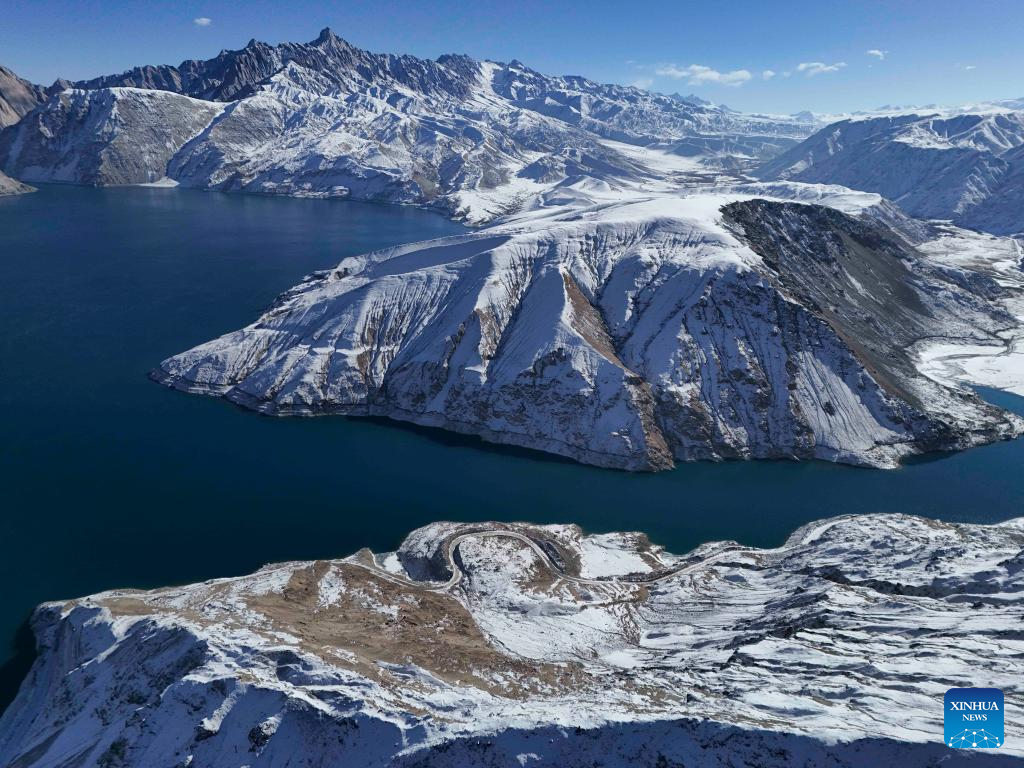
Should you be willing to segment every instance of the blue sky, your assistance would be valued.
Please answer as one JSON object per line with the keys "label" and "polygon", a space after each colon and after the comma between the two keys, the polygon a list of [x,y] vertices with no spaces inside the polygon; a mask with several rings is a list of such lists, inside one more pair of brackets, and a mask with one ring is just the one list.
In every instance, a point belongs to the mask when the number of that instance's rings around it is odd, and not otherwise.
{"label": "blue sky", "polygon": [[5,0],[0,29],[0,62],[31,80],[48,84],[58,76],[77,79],[121,71],[137,64],[177,63],[186,58],[207,58],[226,48],[240,48],[252,37],[272,42],[312,40],[324,25],[364,49],[432,57],[451,51],[499,60],[517,58],[548,74],[581,74],[603,82],[634,83],[659,91],[691,93],[744,110],[791,112],[803,109],[838,111],[872,108],[884,104],[942,104],[1024,96],[1024,0],[890,0],[886,2],[776,0],[772,2],[685,2],[539,0],[457,2],[453,0],[249,1],[184,0],[180,2],[69,0]]}

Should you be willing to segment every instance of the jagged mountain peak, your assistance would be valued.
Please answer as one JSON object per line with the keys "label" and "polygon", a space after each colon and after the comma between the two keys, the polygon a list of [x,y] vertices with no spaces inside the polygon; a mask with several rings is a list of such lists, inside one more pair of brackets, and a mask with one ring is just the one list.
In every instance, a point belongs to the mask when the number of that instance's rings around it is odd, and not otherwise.
{"label": "jagged mountain peak", "polygon": [[[170,91],[206,100],[235,101],[252,95],[292,61],[313,73],[323,95],[334,89],[365,93],[395,86],[409,96],[463,101],[470,98],[484,64],[464,55],[446,54],[432,61],[407,55],[375,54],[356,47],[326,27],[309,43],[282,43],[273,45],[253,39],[243,49],[223,51],[211,60],[186,60],[178,65],[143,65],[122,73],[74,83],[74,87],[89,90],[106,87],[133,87]],[[580,75],[546,76],[515,58],[507,64],[490,63],[496,92],[514,102],[514,108],[531,110],[616,140],[638,143],[676,138],[696,132],[715,133],[736,128],[740,133],[761,132],[803,136],[810,132],[796,121],[781,130],[761,117],[751,122],[743,116],[698,100],[680,100],[628,86],[601,84]],[[431,105],[431,111],[447,108],[439,102]]]}
{"label": "jagged mountain peak", "polygon": [[712,106],[712,102],[706,99],[700,97],[694,94],[682,95],[677,92],[670,95],[670,97],[680,102],[702,106]]}
{"label": "jagged mountain peak", "polygon": [[71,81],[64,78],[58,78],[48,87],[47,91],[48,95],[53,95],[54,93],[58,93],[69,88],[73,85]]}
{"label": "jagged mountain peak", "polygon": [[[31,182],[48,178],[89,183],[143,183],[166,176],[190,186],[284,194],[353,197],[432,204],[476,223],[510,211],[525,197],[548,191],[553,185],[576,186],[563,194],[587,196],[587,180],[617,186],[627,178],[635,184],[645,174],[661,185],[673,171],[638,172],[638,162],[607,141],[639,145],[664,144],[668,153],[709,157],[712,170],[776,153],[809,133],[800,122],[732,114],[718,108],[688,104],[632,87],[597,83],[582,76],[550,77],[519,63],[479,62],[466,55],[446,54],[436,60],[364,51],[326,30],[311,43],[251,44],[206,60],[189,60],[176,67],[143,65],[127,72],[73,84],[82,93],[126,87],[180,94],[208,102],[237,102],[237,110],[195,108],[217,120],[195,135],[177,132],[166,167],[167,149],[121,158],[118,153],[151,140],[147,136],[125,137],[129,119],[107,109],[110,100],[79,97],[53,100],[10,135],[0,136],[0,167]],[[712,173],[687,160],[670,162],[668,166],[686,170],[691,183]],[[153,114],[178,114],[183,102],[165,100]],[[73,106],[103,112],[84,122],[68,112]],[[163,135],[161,127],[131,122],[131,130]],[[565,149],[579,150],[583,162],[563,162]],[[113,141],[120,147],[104,153],[103,148]]]}

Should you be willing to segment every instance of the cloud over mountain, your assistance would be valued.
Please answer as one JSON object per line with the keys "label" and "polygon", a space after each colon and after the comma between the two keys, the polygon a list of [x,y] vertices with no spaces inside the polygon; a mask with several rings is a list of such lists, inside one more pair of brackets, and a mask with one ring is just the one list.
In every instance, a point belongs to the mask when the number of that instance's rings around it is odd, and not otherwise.
{"label": "cloud over mountain", "polygon": [[683,67],[673,64],[659,66],[655,71],[656,75],[679,79],[685,79],[688,84],[696,86],[708,84],[716,84],[737,87],[752,79],[752,74],[746,69],[722,72],[707,66],[693,64]]}

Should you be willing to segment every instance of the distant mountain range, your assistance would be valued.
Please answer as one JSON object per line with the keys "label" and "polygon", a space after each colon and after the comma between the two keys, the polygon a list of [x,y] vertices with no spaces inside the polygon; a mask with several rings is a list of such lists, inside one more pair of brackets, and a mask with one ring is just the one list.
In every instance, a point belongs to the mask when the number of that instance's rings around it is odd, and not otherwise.
{"label": "distant mountain range", "polygon": [[929,104],[917,105],[882,105],[873,109],[844,112],[816,112],[807,110],[796,113],[792,117],[824,125],[828,125],[846,120],[881,117],[895,117],[905,115],[936,115],[946,117],[971,113],[986,113],[1024,110],[1024,98],[1013,98],[1000,100],[972,102],[950,105]]}
{"label": "distant mountain range", "polygon": [[881,194],[912,215],[928,219],[949,219],[959,225],[1000,234],[1024,233],[1024,111],[1000,110],[976,113],[968,112],[946,116],[910,114],[848,119],[829,125],[802,143],[763,165],[755,172],[763,179],[782,179],[816,183],[832,183]]}
{"label": "distant mountain range", "polygon": [[662,95],[627,86],[603,85],[578,76],[548,77],[517,61],[503,64],[450,54],[434,60],[362,51],[326,29],[313,42],[272,45],[254,40],[240,50],[224,51],[212,59],[136,67],[124,73],[75,82],[60,80],[44,89],[0,67],[0,149],[0,169],[20,180],[108,184],[170,182],[211,189],[323,197],[346,197],[432,205],[470,222],[481,223],[520,207],[522,200],[585,177],[615,186],[651,175],[614,144],[651,147],[695,161],[705,173],[691,173],[690,184],[754,170],[760,178],[839,184],[884,195],[915,216],[952,220],[961,225],[1007,235],[1024,231],[1023,98],[943,108],[884,106],[870,112],[831,115],[802,112],[792,116],[746,115],[693,95]]}

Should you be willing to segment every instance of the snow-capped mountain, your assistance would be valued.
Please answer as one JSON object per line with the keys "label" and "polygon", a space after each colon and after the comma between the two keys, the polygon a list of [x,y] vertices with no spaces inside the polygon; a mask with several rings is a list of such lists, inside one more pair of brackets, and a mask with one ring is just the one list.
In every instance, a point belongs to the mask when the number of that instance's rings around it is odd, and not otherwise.
{"label": "snow-capped mountain", "polygon": [[702,131],[777,135],[791,139],[807,132],[808,126],[795,119],[770,121],[743,115],[693,97],[666,96],[633,87],[600,84],[580,76],[550,77],[542,74],[515,60],[509,63],[479,62],[462,55],[445,55],[434,61],[408,56],[373,53],[357,48],[325,28],[316,39],[308,43],[283,43],[276,46],[253,40],[242,50],[223,52],[212,60],[189,60],[178,66],[145,66],[120,74],[75,83],[73,87],[88,90],[118,86],[165,90],[213,101],[235,101],[253,93],[290,66],[318,75],[315,82],[305,82],[311,91],[321,94],[404,92],[405,96],[444,98],[455,103],[471,100],[481,86],[503,97],[513,107],[548,115],[607,137],[623,141],[671,140]]}
{"label": "snow-capped mountain", "polygon": [[265,413],[382,415],[556,453],[597,465],[634,469],[663,469],[680,460],[716,458],[812,457],[889,468],[910,453],[958,448],[1016,435],[1021,422],[966,393],[920,374],[914,345],[944,340],[988,346],[988,355],[1002,353],[1009,343],[999,334],[1021,323],[1004,302],[1021,294],[1020,256],[1013,242],[953,233],[963,248],[984,254],[983,265],[968,267],[935,262],[913,245],[936,236],[876,196],[834,188],[777,184],[627,198],[590,189],[588,203],[560,199],[472,234],[349,258],[286,293],[256,323],[163,362],[154,377],[181,390],[219,395]]}
{"label": "snow-capped mountain", "polygon": [[943,692],[984,682],[1004,690],[1008,712],[1020,712],[1024,667],[1024,518],[995,525],[958,525],[899,515],[864,515],[823,520],[798,529],[780,549],[758,551],[732,542],[708,543],[682,557],[668,553],[641,534],[584,535],[576,526],[437,523],[411,533],[396,553],[270,565],[251,575],[150,591],[123,590],[43,605],[32,619],[40,653],[15,702],[0,719],[0,764],[36,768],[87,765],[145,768],[161,765],[267,768],[280,765],[437,766],[755,766],[1017,765],[1024,754],[1022,720],[1007,716],[1005,745],[985,756],[943,746]]}
{"label": "snow-capped mountain", "polygon": [[[795,144],[810,128],[796,119],[746,115],[702,102],[571,77],[548,77],[523,65],[444,55],[435,61],[362,51],[326,30],[311,43],[272,46],[254,41],[243,49],[173,67],[145,67],[62,90],[0,134],[0,164],[19,179],[100,184],[173,183],[229,191],[354,198],[431,205],[473,224],[499,223],[475,235],[360,257],[291,291],[257,324],[164,362],[156,377],[180,388],[218,394],[267,412],[381,414],[541,449],[606,466],[659,470],[681,459],[732,457],[812,457],[891,467],[908,453],[962,447],[1017,434],[1017,421],[920,373],[910,348],[922,338],[1003,349],[1019,315],[1001,303],[1018,283],[958,267],[936,266],[913,249],[929,238],[928,229],[873,196],[798,184],[737,186],[739,170]],[[943,135],[961,151],[1012,156],[1020,125],[1010,113],[983,125],[948,124]],[[780,201],[823,203],[825,208],[784,205]],[[885,132],[864,121],[866,136]],[[1005,243],[988,249],[1005,260]]]}
{"label": "snow-capped mountain", "polygon": [[845,120],[826,127],[799,145],[761,166],[756,174],[765,179],[786,179],[809,182],[832,183],[881,194],[911,214],[922,218],[951,220],[958,225],[1000,234],[1024,233],[1024,111],[1003,110],[956,114],[950,116],[911,114]]}
{"label": "snow-capped mountain", "polygon": [[[478,223],[504,213],[524,195],[550,189],[557,181],[583,175],[610,183],[637,175],[632,161],[609,144],[659,145],[676,154],[704,159],[710,168],[741,166],[776,154],[808,135],[814,127],[793,119],[750,116],[628,87],[599,84],[581,77],[547,77],[515,61],[505,64],[447,55],[434,61],[362,51],[326,30],[312,43],[272,46],[257,42],[207,61],[188,61],[177,67],[144,67],[119,75],[76,84],[0,135],[0,167],[24,180],[93,183],[140,183],[164,176],[186,185],[223,190],[300,195],[339,196],[433,205]],[[161,120],[167,112],[203,128],[190,142],[163,141]],[[152,120],[122,121],[118,104],[125,101],[132,112],[142,98],[150,105]],[[147,146],[151,151],[143,163],[137,157]]]}
{"label": "snow-capped mountain", "polygon": [[874,109],[839,112],[815,112],[807,110],[793,114],[792,118],[805,122],[817,123],[822,127],[846,120],[904,116],[908,115],[950,117],[968,114],[989,114],[1011,112],[1024,110],[1024,98],[1012,99],[972,102],[950,105],[929,104],[905,105],[882,105]]}
{"label": "snow-capped mountain", "polygon": [[[40,89],[0,69],[1,168],[26,180],[100,184],[174,183],[211,190],[376,200],[430,206],[481,227],[463,235],[351,257],[290,289],[252,324],[165,360],[151,375],[168,386],[227,399],[266,414],[386,416],[628,470],[661,470],[686,459],[818,458],[882,468],[924,451],[960,449],[1021,434],[1024,421],[980,400],[964,383],[992,384],[1024,393],[1024,275],[1020,242],[908,217],[890,198],[915,215],[1008,233],[1024,230],[1024,114],[1007,105],[983,114],[896,115],[844,121],[808,138],[816,116],[745,115],[698,99],[539,73],[524,65],[445,55],[434,61],[362,51],[326,30],[311,43],[260,44],[199,60]],[[16,701],[0,718],[0,765],[22,768],[333,765],[386,766],[627,765],[956,765],[962,756],[939,743],[943,691],[984,679],[1021,705],[1024,518],[993,526],[953,525],[910,517],[871,515],[806,525],[775,551],[716,542],[676,557],[635,534],[585,535],[575,526],[437,523],[412,533],[396,553],[269,566],[250,576],[146,592],[120,591],[45,605],[33,617],[40,654]],[[1023,757],[1021,722],[1008,719],[1008,744],[987,764],[1009,764]],[[0,172],[0,194],[28,190]],[[743,174],[763,161],[764,183]]]}

